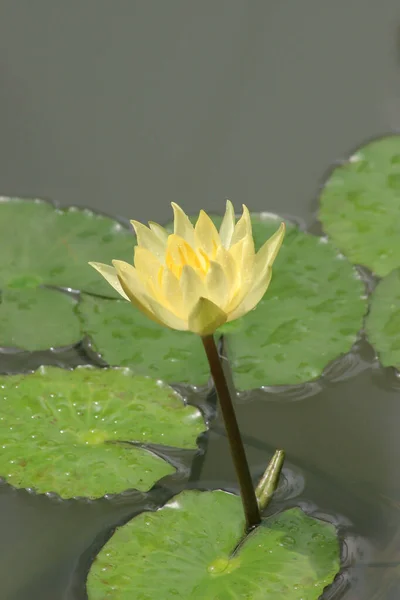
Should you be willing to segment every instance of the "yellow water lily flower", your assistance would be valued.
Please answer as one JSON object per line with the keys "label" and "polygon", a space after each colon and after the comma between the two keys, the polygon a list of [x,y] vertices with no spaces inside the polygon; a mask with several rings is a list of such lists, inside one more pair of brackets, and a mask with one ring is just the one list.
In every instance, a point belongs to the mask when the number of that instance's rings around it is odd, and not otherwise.
{"label": "yellow water lily flower", "polygon": [[257,253],[255,252],[250,215],[247,207],[243,204],[243,214],[236,224],[233,203],[227,201],[225,214],[218,232],[209,216],[202,210],[194,227],[185,213],[177,204],[172,203],[174,214],[174,233],[170,234],[158,224],[150,222],[148,227],[136,221],[131,221],[137,235],[137,245],[134,250],[134,266],[123,261],[113,259],[112,266],[94,262],[89,263],[125,298],[155,322],[173,329],[190,331],[203,336],[212,334],[219,326],[242,316],[254,308],[262,298],[270,283],[273,264],[283,240],[286,225],[282,222],[279,228]]}

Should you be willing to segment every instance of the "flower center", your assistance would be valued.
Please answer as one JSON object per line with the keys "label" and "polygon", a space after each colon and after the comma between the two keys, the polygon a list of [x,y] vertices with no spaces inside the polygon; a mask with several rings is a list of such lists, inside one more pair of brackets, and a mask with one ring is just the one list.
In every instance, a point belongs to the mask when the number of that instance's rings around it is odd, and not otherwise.
{"label": "flower center", "polygon": [[[183,239],[176,240],[175,236],[170,236],[168,243],[165,260],[166,265],[177,278],[180,279],[184,265],[190,266],[203,278],[205,277],[210,267],[210,258],[204,250],[200,248],[196,251]],[[212,261],[214,259],[217,251],[217,246],[215,242],[213,242],[213,249],[211,259]]]}

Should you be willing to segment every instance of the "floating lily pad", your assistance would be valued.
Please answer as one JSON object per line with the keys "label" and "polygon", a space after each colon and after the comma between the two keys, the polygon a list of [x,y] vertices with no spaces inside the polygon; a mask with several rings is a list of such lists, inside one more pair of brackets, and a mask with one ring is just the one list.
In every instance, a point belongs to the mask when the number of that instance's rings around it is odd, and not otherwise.
{"label": "floating lily pad", "polygon": [[28,351],[45,350],[57,346],[66,346],[74,344],[80,340],[81,334],[78,320],[74,311],[76,300],[69,295],[55,290],[41,288],[29,289],[6,289],[0,292],[0,347],[14,347]]}
{"label": "floating lily pad", "polygon": [[131,445],[126,442],[155,443],[187,449],[196,447],[196,438],[206,427],[198,409],[185,405],[180,396],[167,386],[147,378],[133,375],[129,370],[81,368],[70,371],[49,367],[32,374],[0,377],[0,475],[14,487],[33,487],[40,493],[52,491],[63,497],[85,496],[93,498],[134,488],[144,491],[149,489],[156,481],[174,470],[169,464],[148,451]]}
{"label": "floating lily pad", "polygon": [[[324,239],[307,234],[293,226],[289,226],[282,247],[274,264],[272,280],[268,291],[255,310],[241,319],[228,324],[220,329],[227,334],[227,346],[236,383],[241,390],[265,385],[297,384],[314,379],[320,375],[329,362],[351,349],[362,326],[366,305],[364,285],[351,265],[340,257],[333,246]],[[255,240],[259,246],[277,227],[267,219],[264,229],[259,222],[255,228]]]}
{"label": "floating lily pad", "polygon": [[2,241],[0,257],[0,287],[25,288],[44,284],[75,289],[116,298],[116,293],[87,263],[93,259],[108,263],[116,257],[131,261],[135,238],[129,230],[124,228],[113,219],[85,210],[70,208],[58,210],[48,203],[40,200],[27,200],[15,198],[2,198],[0,202],[0,237]]}
{"label": "floating lily pad", "polygon": [[153,322],[124,300],[110,300],[84,295],[78,306],[78,312],[82,321],[83,333],[88,334],[93,341],[93,350],[100,353],[103,360],[112,365],[129,366],[137,372],[164,380],[170,383],[205,383],[209,376],[209,368],[200,338],[194,334],[167,329]]}
{"label": "floating lily pad", "polygon": [[[296,384],[318,377],[329,362],[350,350],[362,325],[365,310],[364,285],[351,265],[339,255],[332,244],[323,239],[305,233],[289,223],[285,239],[274,266],[271,285],[258,307],[247,315],[222,327],[219,332],[226,333],[229,352],[236,385],[240,389],[249,389],[267,385]],[[77,309],[81,319],[83,333],[90,333],[94,350],[100,354],[107,363],[115,365],[128,365],[139,372],[158,377],[169,382],[190,382],[194,384],[205,384],[208,372],[202,346],[197,336],[166,329],[152,323],[127,302],[102,300],[84,297]],[[253,215],[254,236],[257,248],[278,228],[279,220],[273,217]]]}
{"label": "floating lily pad", "polygon": [[372,142],[362,147],[343,165],[336,168],[329,178],[321,194],[319,218],[326,232],[335,244],[353,263],[363,265],[380,276],[384,276],[400,265],[400,136],[393,135]]}
{"label": "floating lily pad", "polygon": [[366,331],[370,342],[378,352],[380,360],[383,366],[400,366],[400,270],[397,269],[381,280],[375,289],[371,298],[371,304],[369,313],[366,322]]}
{"label": "floating lily pad", "polygon": [[331,584],[339,569],[339,546],[334,526],[310,517],[297,508],[286,511],[266,520],[234,551],[243,534],[243,514],[239,497],[220,491],[208,492],[184,491],[155,513],[143,513],[118,530],[97,557],[89,574],[87,585],[89,600],[151,600],[155,599],[216,600],[246,599],[251,600],[317,600],[327,585]]}

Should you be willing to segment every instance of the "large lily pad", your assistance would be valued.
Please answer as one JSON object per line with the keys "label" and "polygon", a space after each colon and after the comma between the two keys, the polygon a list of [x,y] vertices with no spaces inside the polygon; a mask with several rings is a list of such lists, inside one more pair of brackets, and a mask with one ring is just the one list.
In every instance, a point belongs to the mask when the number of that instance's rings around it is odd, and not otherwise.
{"label": "large lily pad", "polygon": [[80,340],[81,334],[78,320],[74,311],[76,300],[71,296],[56,290],[42,288],[28,289],[5,289],[0,292],[0,347],[14,347],[29,351],[44,350],[52,347],[72,345]]}
{"label": "large lily pad", "polygon": [[366,322],[366,331],[370,342],[378,352],[380,360],[383,366],[391,366],[400,367],[400,270],[396,269],[382,280],[381,280],[375,289],[371,298],[371,304],[369,313]]}
{"label": "large lily pad", "polygon": [[233,599],[264,600],[313,600],[319,598],[324,588],[332,582],[339,569],[339,546],[334,526],[310,517],[297,508],[286,511],[264,521],[260,527],[246,538],[235,552],[236,547],[243,534],[243,514],[239,497],[220,491],[208,492],[184,491],[155,513],[143,513],[118,530],[97,557],[89,574],[87,587],[89,600],[155,600],[159,598],[166,600],[229,600]]}
{"label": "large lily pad", "polygon": [[[329,362],[351,349],[362,326],[366,305],[364,285],[351,265],[340,257],[333,246],[324,239],[307,234],[294,227],[288,227],[283,246],[275,262],[271,284],[266,294],[257,307],[242,319],[227,324],[220,330],[227,334],[227,344],[236,383],[242,390],[265,385],[297,384],[314,379],[320,375]],[[267,238],[277,226],[266,221],[263,239]],[[259,246],[262,231],[261,224],[255,227],[255,238]]]}
{"label": "large lily pad", "polygon": [[[338,254],[332,244],[323,239],[308,234],[289,224],[287,234],[274,266],[272,281],[269,289],[257,308],[244,317],[221,328],[227,335],[229,354],[237,387],[241,389],[249,389],[267,385],[296,384],[318,377],[329,362],[350,349],[361,327],[366,306],[364,287],[353,267]],[[178,333],[152,324],[127,302],[108,301],[85,297],[78,306],[83,332],[90,334],[94,348],[108,364],[128,365],[142,373],[148,373],[170,382],[206,383],[207,369],[200,342],[195,335]],[[279,220],[275,217],[253,215],[254,236],[257,248],[278,228]]]}
{"label": "large lily pad", "polygon": [[336,168],[329,178],[321,194],[319,217],[325,230],[335,244],[353,263],[366,266],[381,277],[400,266],[400,136],[393,135],[372,142],[362,147],[343,165]]}
{"label": "large lily pad", "polygon": [[116,293],[87,263],[94,258],[99,261],[108,263],[115,258],[130,260],[132,256],[134,239],[131,232],[112,219],[89,211],[75,208],[56,209],[49,203],[38,200],[27,200],[15,198],[3,198],[0,202],[0,238],[2,242],[0,257],[0,287],[27,288],[43,284],[69,288],[116,298]]}
{"label": "large lily pad", "polygon": [[152,443],[189,449],[196,448],[196,438],[206,427],[198,409],[185,405],[180,396],[169,387],[147,378],[133,375],[128,369],[111,369],[77,368],[72,372],[48,366],[30,375],[0,376],[0,475],[15,487],[33,487],[39,492],[55,492],[64,497],[84,496],[97,497],[134,488],[144,491],[149,489],[156,481],[174,470],[172,466],[145,449],[132,446],[128,442]]}

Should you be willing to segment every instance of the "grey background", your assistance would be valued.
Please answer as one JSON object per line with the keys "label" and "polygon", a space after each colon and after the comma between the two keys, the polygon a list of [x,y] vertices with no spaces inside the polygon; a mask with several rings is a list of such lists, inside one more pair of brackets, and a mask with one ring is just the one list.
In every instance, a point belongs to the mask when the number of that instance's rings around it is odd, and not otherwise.
{"label": "grey background", "polygon": [[[400,128],[400,95],[398,29],[400,22],[399,0],[203,0],[199,1],[177,0],[1,0],[0,5],[0,194],[51,198],[63,204],[77,204],[136,219],[168,220],[171,200],[181,203],[190,213],[201,208],[221,211],[227,196],[238,206],[245,201],[252,210],[281,211],[312,220],[313,200],[330,165],[370,137]],[[1,496],[0,595],[4,600],[63,599],[67,582],[81,551],[90,544],[105,516],[99,514],[53,506],[41,500],[6,492]],[[304,446],[293,444],[292,453],[305,461],[315,455],[311,436],[304,436]],[[260,420],[254,411],[242,411],[241,418],[245,433],[258,435],[253,426]],[[332,473],[342,465],[324,460],[320,466]],[[342,423],[341,416],[332,402],[332,415]],[[260,463],[259,454],[251,456],[252,465]],[[276,422],[283,423],[277,411]]]}
{"label": "grey background", "polygon": [[400,11],[398,0],[253,0],[249,2],[234,0],[74,0],[67,2],[44,0],[3,0],[0,4],[0,185],[2,194],[47,197],[65,204],[85,205],[141,220],[170,218],[170,201],[176,201],[189,210],[221,208],[227,196],[239,207],[244,200],[252,208],[306,214],[328,165],[367,138],[400,126],[400,88],[398,79],[396,37]]}

